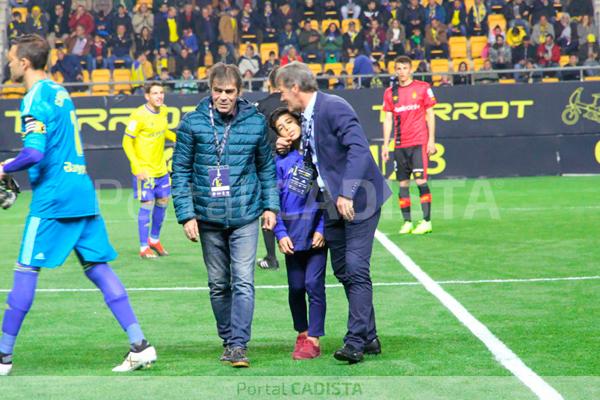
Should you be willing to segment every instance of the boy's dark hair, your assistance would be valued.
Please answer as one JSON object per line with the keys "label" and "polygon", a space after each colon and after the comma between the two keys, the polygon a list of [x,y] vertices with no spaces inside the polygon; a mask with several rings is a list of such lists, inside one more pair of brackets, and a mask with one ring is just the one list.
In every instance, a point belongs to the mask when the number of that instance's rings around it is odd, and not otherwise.
{"label": "boy's dark hair", "polygon": [[149,94],[152,88],[156,86],[160,87],[164,89],[164,83],[160,81],[149,81],[151,82],[146,82],[144,85],[144,93]]}
{"label": "boy's dark hair", "polygon": [[286,107],[279,107],[272,112],[269,117],[269,125],[271,129],[279,134],[276,128],[276,124],[278,119],[282,116],[287,114],[291,116],[300,124],[300,115],[297,113],[289,111]]}
{"label": "boy's dark hair", "polygon": [[46,66],[50,49],[48,42],[42,37],[36,34],[25,34],[14,39],[13,45],[17,46],[17,58],[20,59],[24,58],[29,60],[34,70],[43,70]]}
{"label": "boy's dark hair", "polygon": [[395,60],[395,64],[399,64],[397,63],[403,64],[412,65],[412,61],[410,57],[403,55],[402,56],[398,56]]}

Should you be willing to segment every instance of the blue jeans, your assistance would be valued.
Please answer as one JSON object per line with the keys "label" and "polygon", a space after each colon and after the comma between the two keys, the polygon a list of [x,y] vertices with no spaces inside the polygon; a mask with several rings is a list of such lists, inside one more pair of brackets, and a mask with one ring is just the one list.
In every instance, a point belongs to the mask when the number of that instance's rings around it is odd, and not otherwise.
{"label": "blue jeans", "polygon": [[236,228],[224,228],[213,224],[199,223],[200,236],[204,260],[207,270],[211,304],[216,321],[218,334],[226,346],[245,348],[250,339],[255,297],[254,282],[254,268],[258,238],[258,219],[246,225]]}

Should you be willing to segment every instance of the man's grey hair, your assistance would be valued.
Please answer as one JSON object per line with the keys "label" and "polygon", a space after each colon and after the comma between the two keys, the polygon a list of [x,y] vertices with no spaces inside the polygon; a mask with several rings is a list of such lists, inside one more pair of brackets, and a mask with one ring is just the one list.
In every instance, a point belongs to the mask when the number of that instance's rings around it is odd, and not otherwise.
{"label": "man's grey hair", "polygon": [[277,70],[276,81],[278,85],[282,85],[289,90],[291,88],[297,84],[301,92],[316,92],[318,89],[316,78],[314,74],[306,64],[295,61],[285,65]]}

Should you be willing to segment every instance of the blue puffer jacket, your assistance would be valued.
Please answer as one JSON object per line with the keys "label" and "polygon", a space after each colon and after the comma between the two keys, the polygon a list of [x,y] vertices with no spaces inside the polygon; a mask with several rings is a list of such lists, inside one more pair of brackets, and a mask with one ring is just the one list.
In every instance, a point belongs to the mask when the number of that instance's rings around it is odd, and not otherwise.
{"label": "blue puffer jacket", "polygon": [[[217,165],[217,161],[213,130],[210,122],[209,111],[210,97],[206,97],[199,104],[195,110],[185,115],[177,128],[177,140],[173,158],[172,192],[176,215],[178,222],[183,223],[193,218],[227,227],[239,227],[247,224],[258,218],[266,209],[279,212],[279,200],[274,162],[268,140],[265,119],[252,104],[243,99],[238,99],[236,112],[221,164],[229,166],[231,197],[211,198],[208,171],[209,167]],[[218,112],[214,112],[215,124],[220,141],[224,133],[225,125]]]}

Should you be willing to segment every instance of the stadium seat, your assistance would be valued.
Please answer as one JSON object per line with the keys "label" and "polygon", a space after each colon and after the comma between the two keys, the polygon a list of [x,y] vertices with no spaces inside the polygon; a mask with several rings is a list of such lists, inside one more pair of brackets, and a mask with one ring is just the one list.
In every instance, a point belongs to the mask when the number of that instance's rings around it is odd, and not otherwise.
{"label": "stadium seat", "polygon": [[464,3],[466,12],[468,13],[474,4],[474,0],[465,0]]}
{"label": "stadium seat", "polygon": [[28,11],[27,7],[13,7],[11,11],[12,11],[11,14],[15,12],[19,12],[21,15],[21,20],[24,24],[28,15]]}
{"label": "stadium seat", "polygon": [[343,67],[341,63],[328,63],[324,65],[324,71],[331,70],[334,72],[334,75],[338,76],[342,75],[343,69]]}
{"label": "stadium seat", "polygon": [[277,43],[263,43],[260,47],[260,51],[261,59],[263,63],[267,61],[269,57],[269,52],[274,51],[278,59],[279,57],[279,47]]}
{"label": "stadium seat", "polygon": [[244,34],[240,36],[240,41],[243,42],[256,42],[257,40],[257,35],[255,34]]}
{"label": "stadium seat", "polygon": [[319,23],[316,19],[312,19],[311,21],[310,19],[311,28],[315,30],[319,30],[320,26],[319,28]]}
{"label": "stadium seat", "polygon": [[[344,72],[348,75],[352,75],[354,64],[350,63],[347,63],[344,68]],[[346,88],[352,88],[353,86],[353,82],[352,78],[347,78],[346,81]]]}
{"label": "stadium seat", "polygon": [[335,23],[339,30],[340,28],[340,21],[336,19],[324,19],[321,23],[321,31],[324,32],[328,29],[328,27],[331,23]]}
{"label": "stadium seat", "polygon": [[[429,1],[427,0],[421,0],[421,4],[424,8],[425,7],[427,6]],[[440,6],[441,5],[443,1],[441,0],[436,0],[436,4],[437,2]]]}
{"label": "stadium seat", "polygon": [[90,82],[90,78],[89,71],[87,69],[83,69],[85,70],[82,70],[83,82]]}
{"label": "stadium seat", "polygon": [[321,64],[315,63],[311,63],[307,64],[310,69],[315,75],[323,72],[323,68]]}
{"label": "stadium seat", "polygon": [[559,82],[559,78],[553,77],[546,77],[542,79],[543,84],[544,83],[555,83]]}
{"label": "stadium seat", "polygon": [[411,70],[414,71],[416,71],[421,61],[422,60],[412,60],[411,66]]}
{"label": "stadium seat", "polygon": [[560,66],[565,66],[569,61],[569,55],[561,55],[559,63]]}
{"label": "stadium seat", "polygon": [[207,68],[203,66],[199,67],[198,66],[197,73],[197,79],[206,79],[206,76]]}
{"label": "stadium seat", "polygon": [[[2,98],[7,99],[17,99],[21,98],[25,95],[26,91],[25,87],[21,85],[22,86],[16,87],[8,87],[4,86],[2,89]],[[13,85],[16,83],[9,80],[4,83],[4,85]]]}
{"label": "stadium seat", "polygon": [[471,58],[473,59],[482,57],[481,56],[481,54],[484,48],[487,46],[488,42],[487,43],[488,38],[485,36],[474,36],[470,38]]}
{"label": "stadium seat", "polygon": [[55,48],[50,50],[50,54],[49,57],[50,61],[49,65],[53,67],[56,63],[58,59],[57,53],[57,49]]}
{"label": "stadium seat", "polygon": [[131,94],[131,87],[130,83],[131,79],[131,74],[130,70],[124,69],[119,70],[115,69],[113,75],[113,81],[115,82],[114,89],[114,94]]}
{"label": "stadium seat", "polygon": [[514,79],[499,79],[499,83],[502,84],[515,84],[516,82],[516,80]]}
{"label": "stadium seat", "polygon": [[474,71],[478,71],[482,68],[484,63],[484,59],[480,58],[476,58],[474,59],[473,60],[473,69]]}
{"label": "stadium seat", "polygon": [[357,31],[358,30],[360,30],[361,26],[360,20],[358,19],[344,19],[346,20],[342,20],[341,27],[342,33],[346,33],[348,30],[348,29],[350,22],[355,22]]}
{"label": "stadium seat", "polygon": [[502,30],[502,32],[506,32],[506,20],[503,14],[489,14],[487,18],[488,26],[488,28],[490,32],[493,30],[496,25],[499,25]]}
{"label": "stadium seat", "polygon": [[53,82],[62,83],[64,82],[64,78],[61,72],[57,71],[56,73],[52,74],[51,73]]}
{"label": "stadium seat", "polygon": [[452,69],[454,72],[458,72],[459,70],[459,65],[463,62],[465,62],[467,66],[467,69],[470,70],[472,69],[470,60],[467,58],[458,58],[454,59],[453,57],[452,62]]}
{"label": "stadium seat", "polygon": [[137,0],[136,6],[138,7],[142,5],[140,4],[145,4],[150,8],[152,8],[153,1],[151,0]]}
{"label": "stadium seat", "polygon": [[[449,70],[449,60],[447,59],[433,59],[430,64],[432,73],[447,73]],[[441,79],[441,75],[433,75],[431,79],[435,82],[439,81]]]}
{"label": "stadium seat", "polygon": [[241,42],[238,48],[239,54],[241,57],[245,53],[247,46],[252,45],[254,48],[256,53],[258,51],[258,47],[256,43],[248,42],[243,42],[242,44]]}
{"label": "stadium seat", "polygon": [[72,97],[84,97],[89,96],[89,93],[86,91],[74,91],[70,93],[71,98]]}
{"label": "stadium seat", "polygon": [[600,76],[586,76],[588,77],[584,77],[584,81],[600,81]]}
{"label": "stadium seat", "polygon": [[[106,69],[97,69],[92,71],[91,78],[91,82],[94,83],[92,86],[92,95],[104,96],[110,94],[110,86],[104,82],[110,82],[110,70]],[[100,85],[95,83],[102,82]]]}
{"label": "stadium seat", "polygon": [[395,62],[393,61],[388,61],[387,66],[387,72],[390,74],[394,74],[395,72]]}
{"label": "stadium seat", "polygon": [[467,38],[462,36],[452,36],[449,40],[449,45],[450,57],[451,59],[458,58],[467,58]]}

